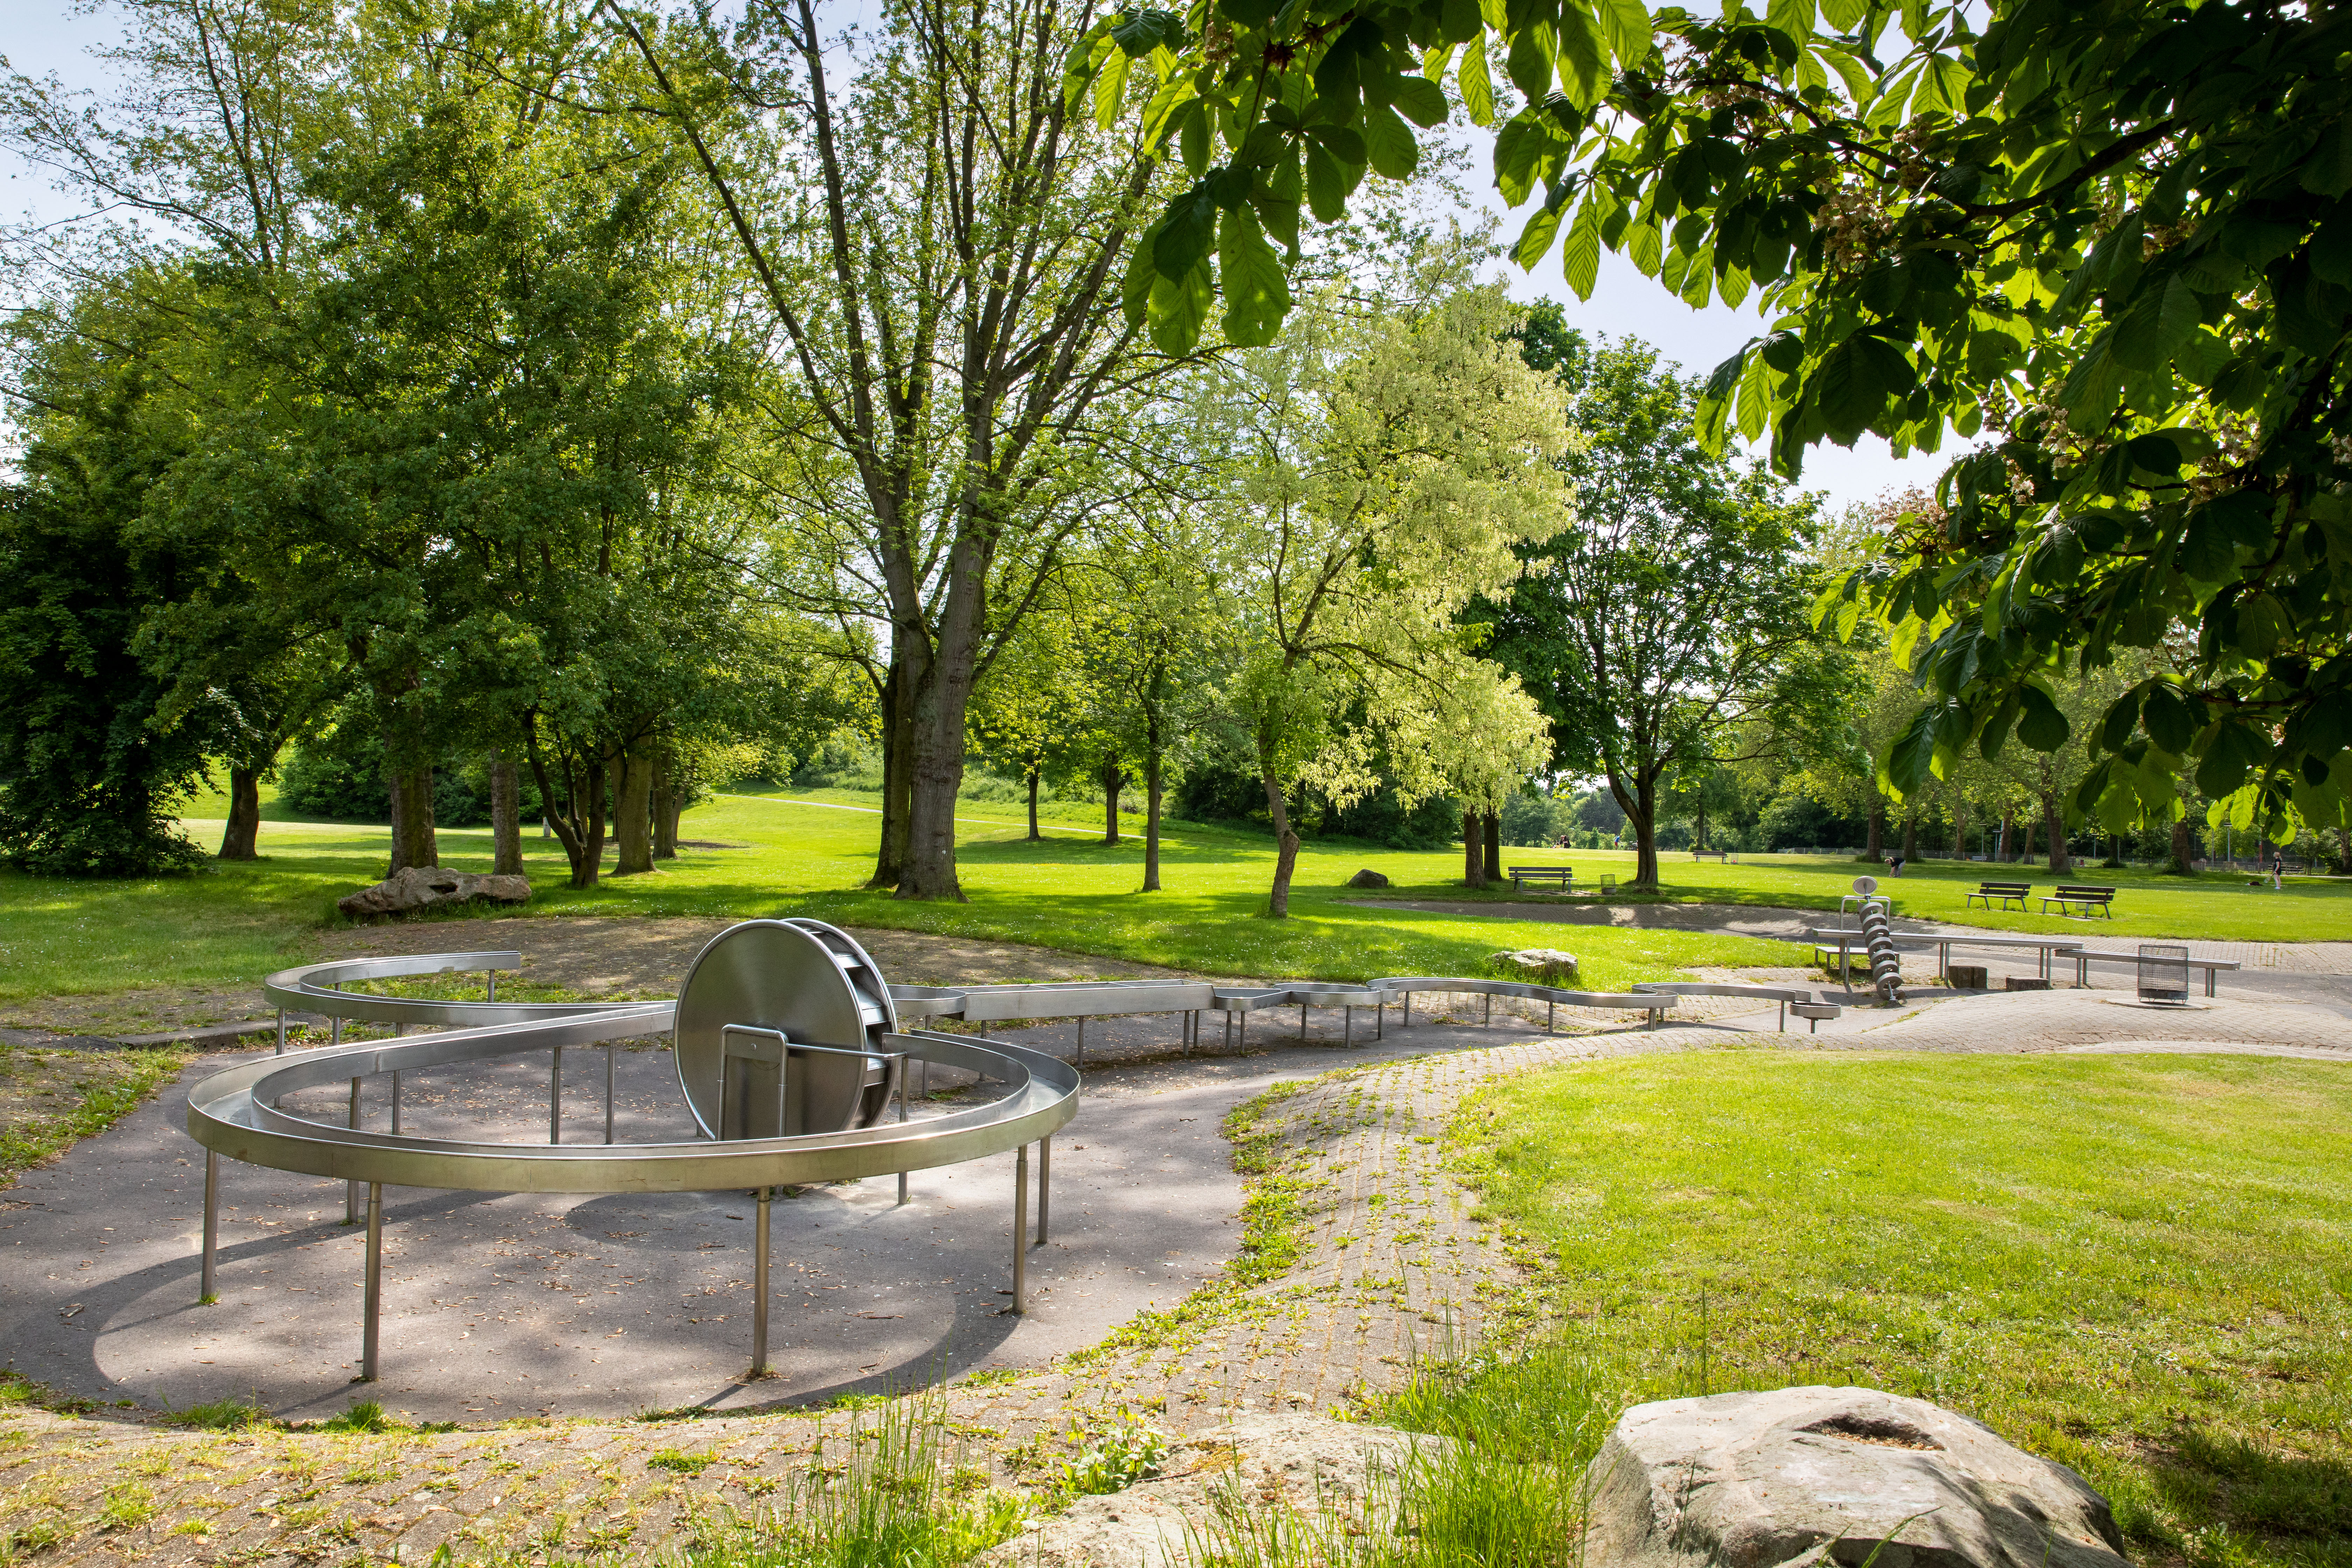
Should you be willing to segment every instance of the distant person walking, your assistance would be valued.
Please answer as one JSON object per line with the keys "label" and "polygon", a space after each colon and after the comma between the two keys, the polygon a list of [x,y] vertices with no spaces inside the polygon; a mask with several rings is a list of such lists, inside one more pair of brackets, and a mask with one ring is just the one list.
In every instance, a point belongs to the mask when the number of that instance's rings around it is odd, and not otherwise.
{"label": "distant person walking", "polygon": [[2283,851],[2274,851],[2271,869],[2271,881],[2274,889],[2283,890],[2284,865]]}

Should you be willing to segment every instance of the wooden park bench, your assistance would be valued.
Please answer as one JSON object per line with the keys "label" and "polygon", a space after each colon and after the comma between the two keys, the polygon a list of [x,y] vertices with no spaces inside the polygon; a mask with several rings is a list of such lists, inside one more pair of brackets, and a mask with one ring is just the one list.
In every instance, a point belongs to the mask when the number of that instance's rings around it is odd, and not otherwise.
{"label": "wooden park bench", "polygon": [[1573,868],[1565,866],[1514,866],[1507,868],[1515,890],[1524,890],[1529,884],[1552,885],[1564,891],[1571,890]]}
{"label": "wooden park bench", "polygon": [[2060,885],[2052,896],[2042,899],[2042,911],[2046,913],[2052,902],[2059,904],[2063,915],[2071,915],[2077,905],[2086,911],[2095,909],[2112,920],[2111,903],[2118,889],[2111,886]]}
{"label": "wooden park bench", "polygon": [[1690,851],[1695,860],[1712,858],[1723,862],[1736,858],[1736,854],[1719,849],[1695,848]]}
{"label": "wooden park bench", "polygon": [[1985,881],[1964,900],[1964,908],[1981,900],[1989,910],[1998,907],[2006,909],[2013,902],[2020,912],[2026,912],[2026,900],[2031,895],[2031,884],[2023,882],[2003,882]]}

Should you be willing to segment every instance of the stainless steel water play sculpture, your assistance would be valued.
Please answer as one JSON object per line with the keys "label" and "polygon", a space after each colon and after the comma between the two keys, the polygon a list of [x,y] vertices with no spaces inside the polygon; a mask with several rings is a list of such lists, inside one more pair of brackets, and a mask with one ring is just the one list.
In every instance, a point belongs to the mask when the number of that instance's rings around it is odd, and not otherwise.
{"label": "stainless steel water play sculpture", "polygon": [[[1228,1026],[1258,1007],[1298,1005],[1328,1006],[1377,1008],[1381,1033],[1386,1005],[1428,991],[1466,992],[1659,1016],[1675,1005],[1672,995],[1590,994],[1477,977],[1396,977],[1353,986],[1233,987],[1185,981],[893,988],[854,938],[819,921],[745,921],[719,933],[696,958],[675,1001],[547,1004],[498,1001],[498,973],[521,966],[518,952],[447,953],[347,961],[289,969],[268,976],[263,990],[278,1011],[278,1054],[207,1076],[189,1090],[187,1131],[206,1151],[200,1294],[215,1299],[220,1158],[349,1182],[348,1221],[366,1220],[362,1380],[378,1376],[383,1187],[584,1194],[750,1191],[755,1197],[751,1373],[767,1373],[771,1215],[773,1189],[896,1174],[903,1204],[911,1173],[1014,1152],[1011,1310],[1025,1310],[1025,1253],[1048,1237],[1051,1137],[1076,1113],[1080,1079],[1076,1063],[985,1036],[990,1022],[1076,1017],[1081,1062],[1087,1016],[1181,1013],[1186,1052],[1197,1043],[1202,1012],[1223,1011]],[[402,1129],[401,1075],[543,1052],[550,1058],[549,1128],[545,1144],[418,1135]],[[669,1035],[683,1097],[702,1136],[686,1143],[615,1142],[613,1064],[618,1041]],[[565,1142],[562,1106],[565,1051],[603,1047],[605,1102],[601,1142]],[[461,973],[486,976],[480,1001],[390,996],[345,989],[355,983]],[[909,1077],[925,1088],[934,1068],[972,1074],[978,1098],[910,1120]],[[340,1123],[282,1108],[299,1090],[348,1083],[347,1111]],[[289,1054],[285,1026],[289,1013],[327,1016],[331,1044]],[[362,1080],[389,1077],[389,1114],[383,1129],[361,1125]],[[900,1027],[911,1018],[954,1017],[982,1026],[981,1037]],[[351,1022],[394,1026],[394,1037],[341,1042]],[[1029,1237],[1030,1145],[1038,1146],[1035,1236]]]}

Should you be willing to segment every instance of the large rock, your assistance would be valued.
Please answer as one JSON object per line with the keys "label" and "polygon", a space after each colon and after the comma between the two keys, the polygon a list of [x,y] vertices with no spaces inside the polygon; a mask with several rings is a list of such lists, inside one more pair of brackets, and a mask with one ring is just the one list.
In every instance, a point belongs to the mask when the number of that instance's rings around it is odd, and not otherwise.
{"label": "large rock", "polygon": [[347,916],[359,917],[391,914],[479,900],[503,903],[527,902],[531,893],[527,879],[520,875],[479,875],[436,868],[404,868],[385,880],[339,900],[337,908]]}
{"label": "large rock", "polygon": [[1081,1497],[1062,1513],[1034,1518],[1023,1532],[976,1560],[975,1568],[1174,1568],[1196,1561],[1194,1548],[1215,1534],[1220,1518],[1238,1506],[1256,1514],[1288,1508],[1308,1521],[1330,1519],[1346,1533],[1391,1531],[1402,1474],[1417,1450],[1433,1453],[1450,1446],[1450,1440],[1306,1415],[1243,1414],[1176,1440],[1160,1476],[1109,1495]]}
{"label": "large rock", "polygon": [[2075,1471],[2013,1447],[1979,1424],[1921,1401],[1863,1388],[1815,1386],[1668,1401],[1633,1406],[1623,1414],[1585,1477],[1591,1503],[1583,1560],[1587,1568],[1775,1568],[1832,1563],[1857,1568],[1877,1552],[1876,1568],[2127,1568],[2108,1504]]}
{"label": "large rock", "polygon": [[1371,868],[1363,868],[1355,873],[1346,884],[1350,887],[1367,889],[1380,889],[1391,886],[1391,878]]}
{"label": "large rock", "polygon": [[1492,966],[1507,978],[1526,983],[1557,986],[1573,986],[1578,979],[1578,959],[1563,950],[1531,948],[1497,952],[1489,959]]}

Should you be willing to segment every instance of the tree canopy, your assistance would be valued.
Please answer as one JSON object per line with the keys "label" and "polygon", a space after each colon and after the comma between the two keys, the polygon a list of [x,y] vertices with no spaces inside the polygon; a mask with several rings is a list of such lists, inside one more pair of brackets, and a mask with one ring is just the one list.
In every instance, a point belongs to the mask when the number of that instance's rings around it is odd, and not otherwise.
{"label": "tree canopy", "polygon": [[1127,299],[1175,347],[1213,284],[1244,319],[1278,320],[1253,236],[1340,216],[1362,169],[1410,170],[1452,87],[1473,121],[1496,124],[1494,179],[1507,201],[1536,204],[1513,248],[1526,266],[1559,248],[1570,285],[1589,297],[1606,247],[1695,303],[1757,301],[1769,329],[1715,370],[1699,416],[1711,440],[1738,428],[1793,478],[1809,445],[1882,434],[1899,452],[1969,442],[1937,487],[1945,516],[1906,524],[1821,605],[1846,630],[1865,612],[1889,622],[1927,703],[1884,760],[1898,789],[1950,771],[1963,747],[2060,746],[2072,729],[2053,696],[2057,681],[2186,627],[2197,656],[2183,668],[2134,681],[2097,720],[2094,764],[2073,801],[2114,824],[2167,806],[2184,771],[2229,810],[2270,825],[2339,810],[2351,738],[2352,429],[2343,341],[2352,300],[2352,11],[2218,0],[1994,0],[1987,6],[1870,0],[1777,0],[1710,16],[1626,0],[1324,4],[1226,0],[1186,13],[1137,12],[1103,24],[1069,79],[1109,114],[1129,58],[1149,61],[1158,85],[1140,114],[1194,175],[1139,247]]}

